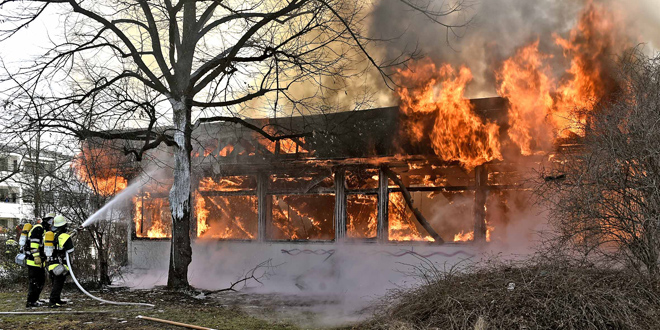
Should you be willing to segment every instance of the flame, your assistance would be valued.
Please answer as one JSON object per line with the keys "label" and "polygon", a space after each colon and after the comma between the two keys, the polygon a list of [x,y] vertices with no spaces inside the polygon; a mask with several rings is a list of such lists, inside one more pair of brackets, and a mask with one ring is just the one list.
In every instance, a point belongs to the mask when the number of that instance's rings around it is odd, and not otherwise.
{"label": "flame", "polygon": [[238,191],[248,187],[245,186],[250,184],[249,180],[247,176],[228,176],[220,178],[217,182],[211,177],[206,177],[200,180],[199,185],[199,191]]}
{"label": "flame", "polygon": [[389,239],[395,241],[435,241],[432,237],[428,235],[423,236],[419,231],[408,215],[407,210],[407,205],[401,193],[393,193],[389,195],[389,225],[388,227]]}
{"label": "flame", "polygon": [[[305,137],[295,138],[284,138],[273,141],[267,138],[260,134],[255,132],[256,141],[262,146],[266,148],[271,154],[276,154],[278,146],[279,144],[279,154],[285,154],[308,153],[309,151],[304,148],[305,141]],[[280,131],[271,126],[267,126],[263,128],[263,131],[274,137],[281,136],[284,134]]]}
{"label": "flame", "polygon": [[143,203],[141,198],[135,197],[133,198],[134,212],[134,220],[136,231],[136,236],[140,237],[140,235],[142,232],[142,211]]}
{"label": "flame", "polygon": [[552,131],[546,118],[549,111],[555,105],[551,95],[553,82],[549,76],[549,68],[543,64],[543,60],[550,57],[538,51],[539,40],[519,50],[515,55],[504,62],[501,70],[495,74],[499,83],[498,93],[509,100],[509,105],[508,121],[509,125],[508,134],[512,141],[520,147],[523,155],[534,155],[534,144],[538,144],[542,150],[548,150],[552,145],[554,138]]}
{"label": "flame", "polygon": [[219,151],[218,155],[222,157],[226,157],[230,155],[233,151],[234,150],[234,146],[230,144],[229,144]]}
{"label": "flame", "polygon": [[93,191],[102,196],[113,196],[127,187],[128,180],[120,174],[117,159],[120,159],[117,154],[112,152],[112,149],[104,148],[91,148],[85,144],[82,151],[73,159],[72,166],[78,179],[88,185]]}
{"label": "flame", "polygon": [[[456,242],[466,242],[474,240],[474,231],[468,232],[461,231],[461,232],[455,235],[453,241]],[[494,227],[488,226],[487,225],[486,236],[486,241],[489,242],[491,241],[491,233],[494,229]]]}
{"label": "flame", "polygon": [[581,13],[576,27],[572,29],[566,39],[554,34],[554,41],[563,51],[564,58],[570,61],[570,66],[562,77],[556,80],[551,77],[551,70],[544,62],[551,57],[538,51],[539,40],[522,48],[512,57],[505,61],[496,75],[499,84],[498,93],[509,100],[509,138],[520,147],[523,156],[544,151],[549,151],[556,137],[566,138],[572,135],[584,136],[583,128],[586,124],[587,114],[592,111],[598,102],[612,93],[617,86],[607,69],[608,55],[614,51],[627,48],[627,42],[616,31],[616,27],[622,26],[621,19],[605,8],[590,1]]}
{"label": "flame", "polygon": [[416,119],[408,122],[406,128],[408,134],[413,142],[421,142],[425,134],[425,124],[431,115],[436,116],[430,137],[433,149],[440,158],[446,161],[457,161],[468,170],[486,162],[501,158],[499,136],[499,128],[496,124],[483,120],[474,113],[472,104],[464,97],[465,87],[472,78],[471,70],[462,66],[457,73],[452,66],[447,64],[437,68],[431,61],[421,61],[412,68],[404,70],[398,70],[399,85],[412,87],[403,87],[396,89],[401,101],[400,106],[404,114]]}
{"label": "flame", "polygon": [[[255,225],[257,220],[257,215],[256,203],[254,203],[255,196],[225,196],[223,197],[217,197],[199,198],[208,200],[214,208],[215,212],[211,213],[210,210],[206,210],[206,215],[210,214],[213,219],[216,219],[213,225],[208,225],[204,237],[223,239],[255,239],[255,234],[247,228],[241,216],[242,214],[252,218]],[[246,207],[250,211],[238,213],[232,212],[234,210],[244,210]]]}
{"label": "flame", "polygon": [[152,224],[150,228],[147,233],[147,237],[152,238],[166,238],[170,237],[169,233],[166,232],[166,229],[162,221],[155,221],[157,222],[152,222]]}
{"label": "flame", "polygon": [[377,201],[378,199],[376,195],[349,195],[347,202],[347,230],[346,235],[350,238],[375,238],[377,235]]}
{"label": "flame", "polygon": [[197,237],[202,238],[229,239],[255,239],[255,233],[248,229],[244,222],[251,217],[256,224],[256,216],[257,210],[254,202],[255,196],[224,196],[204,197],[199,192],[214,191],[240,191],[245,189],[254,188],[253,185],[257,183],[252,181],[249,176],[228,176],[219,178],[217,182],[212,177],[206,177],[200,180],[199,185],[199,189],[195,194],[195,207],[194,209],[197,220]]}
{"label": "flame", "polygon": [[577,26],[571,30],[568,40],[554,34],[556,44],[562,47],[565,57],[571,58],[571,67],[566,71],[568,78],[558,87],[556,105],[553,110],[552,117],[561,137],[567,137],[572,133],[584,136],[582,128],[586,122],[585,110],[590,111],[607,93],[611,92],[613,81],[607,75],[606,63],[609,53],[614,49],[624,49],[626,45],[615,32],[615,28],[623,26],[622,22],[610,11],[590,1],[582,12]]}
{"label": "flame", "polygon": [[273,197],[272,220],[272,225],[281,231],[275,235],[277,239],[288,239],[292,240],[301,239],[332,239],[331,230],[333,224],[332,219],[334,211],[333,204],[327,203],[334,198],[332,195],[285,195]]}
{"label": "flame", "polygon": [[[135,213],[134,214],[134,221],[136,228],[136,236],[143,238],[166,238],[171,237],[171,228],[165,224],[164,218],[172,219],[170,215],[168,218],[169,211],[163,212],[164,208],[168,210],[167,204],[169,204],[165,198],[151,198],[151,195],[146,191],[143,196],[134,197],[133,201]],[[145,219],[148,224],[143,226]],[[146,212],[148,212],[148,216],[144,216]],[[144,232],[145,228],[147,230],[146,235]]]}
{"label": "flame", "polygon": [[207,221],[210,211],[206,208],[206,204],[204,199],[199,192],[200,191],[195,191],[194,197],[195,199],[195,206],[194,210],[197,221],[197,237],[201,237],[209,228]]}

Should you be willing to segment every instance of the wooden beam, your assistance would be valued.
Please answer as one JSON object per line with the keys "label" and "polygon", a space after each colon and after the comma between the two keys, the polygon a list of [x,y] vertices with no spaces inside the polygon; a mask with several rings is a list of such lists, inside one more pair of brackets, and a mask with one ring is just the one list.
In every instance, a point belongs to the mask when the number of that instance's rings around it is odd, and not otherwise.
{"label": "wooden beam", "polygon": [[398,185],[405,200],[408,206],[412,211],[418,221],[422,226],[435,241],[435,243],[443,245],[444,241],[438,233],[433,229],[425,218],[419,210],[413,206],[413,202],[412,197],[402,181],[397,174],[390,170],[386,167],[383,167],[382,170],[394,183]]}
{"label": "wooden beam", "polygon": [[271,201],[267,193],[268,182],[269,176],[265,173],[259,173],[257,176],[258,215],[258,242],[265,242],[268,236],[267,233],[267,224],[270,217],[270,211]]}
{"label": "wooden beam", "polygon": [[389,232],[388,211],[389,197],[388,182],[388,178],[386,174],[380,169],[379,174],[378,201],[377,210],[378,208],[377,221],[377,238],[379,242],[385,243],[389,241]]}
{"label": "wooden beam", "polygon": [[347,218],[346,213],[347,201],[345,179],[345,169],[341,168],[335,169],[334,185],[335,183],[335,211],[334,215],[335,223],[335,241],[338,242],[343,240],[346,236],[347,227],[346,220]]}
{"label": "wooden beam", "polygon": [[487,181],[488,177],[488,171],[485,165],[480,165],[475,168],[475,195],[473,211],[474,215],[474,242],[485,242],[487,229],[486,222],[486,202],[488,191]]}

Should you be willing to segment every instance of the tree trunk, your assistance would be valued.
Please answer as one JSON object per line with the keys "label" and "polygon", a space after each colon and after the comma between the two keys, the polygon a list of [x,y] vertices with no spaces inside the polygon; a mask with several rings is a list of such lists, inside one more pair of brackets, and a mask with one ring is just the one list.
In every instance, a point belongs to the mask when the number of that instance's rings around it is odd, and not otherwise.
{"label": "tree trunk", "polygon": [[173,110],[173,122],[175,130],[174,139],[177,144],[174,148],[174,181],[169,196],[170,208],[172,216],[172,233],[168,280],[167,286],[171,289],[180,289],[189,288],[188,275],[188,267],[192,260],[192,252],[190,234],[191,206],[191,154],[192,148],[191,139],[190,114],[191,105],[183,98],[170,98]]}
{"label": "tree trunk", "polygon": [[[41,196],[40,175],[40,144],[41,132],[37,131],[35,135],[35,149],[31,150],[32,152],[29,153],[30,160],[32,163],[32,168],[31,166],[32,174],[33,194],[32,198],[33,202],[33,213],[35,218],[40,218],[44,216],[42,213]],[[31,142],[29,145],[31,146]]]}
{"label": "tree trunk", "polygon": [[104,235],[97,231],[98,252],[99,264],[99,284],[102,286],[109,285],[111,284],[111,280],[109,276],[108,253],[108,249],[104,241]]}

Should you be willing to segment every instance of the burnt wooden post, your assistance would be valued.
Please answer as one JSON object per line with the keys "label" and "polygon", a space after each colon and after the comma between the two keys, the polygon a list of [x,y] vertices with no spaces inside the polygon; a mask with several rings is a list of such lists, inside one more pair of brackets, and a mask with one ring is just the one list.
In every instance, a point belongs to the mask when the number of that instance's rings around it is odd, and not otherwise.
{"label": "burnt wooden post", "polygon": [[335,188],[335,194],[336,198],[335,203],[335,241],[339,241],[343,240],[346,236],[347,226],[346,220],[347,216],[346,213],[347,201],[345,181],[345,170],[341,168],[335,170],[334,182]]}
{"label": "burnt wooden post", "polygon": [[258,241],[262,242],[266,241],[267,237],[267,222],[269,218],[270,214],[270,201],[267,195],[268,179],[268,175],[265,173],[258,173],[257,178],[257,186],[258,208]]}
{"label": "burnt wooden post", "polygon": [[474,242],[485,242],[487,229],[486,224],[486,202],[488,191],[487,183],[488,171],[485,165],[480,165],[475,168],[475,188],[474,211]]}
{"label": "burnt wooden post", "polygon": [[377,229],[377,238],[379,242],[388,242],[389,240],[388,206],[389,202],[388,177],[382,169],[379,172],[378,200]]}

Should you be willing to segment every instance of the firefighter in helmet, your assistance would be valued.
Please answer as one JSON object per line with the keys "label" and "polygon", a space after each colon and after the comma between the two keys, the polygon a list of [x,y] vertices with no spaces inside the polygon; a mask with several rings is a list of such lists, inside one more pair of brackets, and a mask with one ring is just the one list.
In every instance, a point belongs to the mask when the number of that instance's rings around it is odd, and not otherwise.
{"label": "firefighter in helmet", "polygon": [[25,262],[28,269],[28,293],[27,297],[26,308],[34,307],[38,307],[42,305],[39,298],[45,282],[45,273],[44,268],[46,260],[43,249],[43,240],[44,232],[49,230],[55,216],[55,213],[49,213],[43,218],[43,222],[33,225],[27,234],[27,241],[24,248],[26,256]]}
{"label": "firefighter in helmet", "polygon": [[67,227],[68,221],[63,215],[57,215],[53,221],[52,229],[54,234],[52,237],[46,236],[46,246],[52,246],[52,254],[49,250],[48,263],[48,271],[50,275],[52,286],[51,293],[49,299],[49,307],[59,307],[67,303],[60,299],[63,286],[69,271],[66,260],[67,254],[73,252],[74,248],[71,237],[67,232]]}

